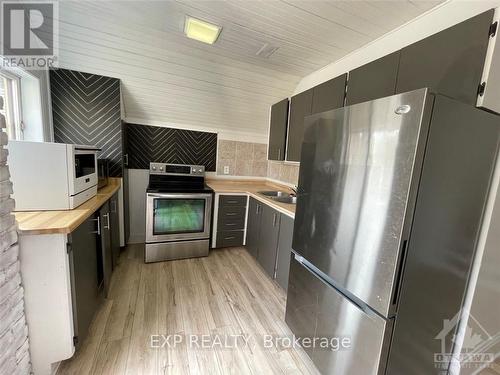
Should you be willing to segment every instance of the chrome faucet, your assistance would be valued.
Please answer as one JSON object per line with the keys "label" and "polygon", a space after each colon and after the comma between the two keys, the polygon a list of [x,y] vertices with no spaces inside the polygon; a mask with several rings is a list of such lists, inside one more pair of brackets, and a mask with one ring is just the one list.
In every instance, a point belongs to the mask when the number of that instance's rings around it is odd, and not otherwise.
{"label": "chrome faucet", "polygon": [[291,187],[292,192],[291,195],[293,196],[297,196],[298,185],[297,187],[297,185],[293,185],[295,186]]}

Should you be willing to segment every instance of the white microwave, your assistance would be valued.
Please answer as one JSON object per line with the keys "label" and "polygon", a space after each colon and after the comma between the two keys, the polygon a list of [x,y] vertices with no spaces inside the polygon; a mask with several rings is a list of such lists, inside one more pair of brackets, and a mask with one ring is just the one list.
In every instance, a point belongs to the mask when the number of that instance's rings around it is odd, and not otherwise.
{"label": "white microwave", "polygon": [[68,144],[19,141],[9,141],[7,147],[9,152],[8,163],[13,185],[13,197],[16,203],[16,211],[49,210],[61,210],[72,209],[80,205],[97,194],[98,175],[97,170],[97,154],[98,148],[91,146]]}

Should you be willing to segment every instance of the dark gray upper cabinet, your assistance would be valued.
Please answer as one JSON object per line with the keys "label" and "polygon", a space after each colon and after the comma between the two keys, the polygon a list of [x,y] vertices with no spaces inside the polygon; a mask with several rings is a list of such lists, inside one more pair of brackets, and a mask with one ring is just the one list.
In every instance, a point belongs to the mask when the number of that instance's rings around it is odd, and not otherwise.
{"label": "dark gray upper cabinet", "polygon": [[270,126],[269,135],[268,158],[270,160],[284,160],[286,141],[286,136],[288,117],[288,108],[289,104],[288,99],[283,99],[283,100],[271,106]]}
{"label": "dark gray upper cabinet", "polygon": [[276,280],[281,287],[287,291],[292,245],[293,233],[294,219],[281,213],[280,227],[278,245],[278,249],[276,265]]}
{"label": "dark gray upper cabinet", "polygon": [[266,272],[270,277],[274,278],[275,274],[276,259],[280,224],[280,213],[265,204],[260,207],[262,207],[259,248],[257,259]]}
{"label": "dark gray upper cabinet", "polygon": [[397,51],[360,67],[349,72],[349,76],[347,85],[346,100],[346,105],[350,105],[388,96],[393,95],[396,89],[396,85],[400,55],[400,51]]}
{"label": "dark gray upper cabinet", "polygon": [[347,73],[337,77],[323,83],[313,88],[312,108],[310,113],[318,113],[342,107],[344,103],[345,90],[347,78]]}
{"label": "dark gray upper cabinet", "polygon": [[246,241],[245,246],[249,252],[253,257],[257,258],[258,254],[259,246],[259,239],[261,223],[261,217],[262,205],[255,199],[250,197],[249,202],[248,213],[247,228]]}
{"label": "dark gray upper cabinet", "polygon": [[287,140],[287,144],[286,161],[300,161],[300,153],[303,139],[304,117],[311,114],[313,91],[313,89],[311,89],[291,97],[290,102],[289,120]]}
{"label": "dark gray upper cabinet", "polygon": [[469,104],[475,105],[483,69],[489,37],[489,29],[492,22],[494,11],[490,10],[402,49],[396,89],[397,93],[405,92],[424,87],[429,87],[437,92]]}

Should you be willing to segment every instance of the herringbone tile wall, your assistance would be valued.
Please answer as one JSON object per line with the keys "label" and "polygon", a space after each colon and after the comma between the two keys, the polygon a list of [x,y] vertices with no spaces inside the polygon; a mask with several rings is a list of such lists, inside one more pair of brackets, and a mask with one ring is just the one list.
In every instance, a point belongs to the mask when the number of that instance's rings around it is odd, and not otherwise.
{"label": "herringbone tile wall", "polygon": [[149,169],[149,162],[162,162],[184,164],[191,164],[204,165],[207,171],[216,171],[217,141],[217,133],[212,133],[186,130],[136,124],[126,124],[126,130],[127,150],[129,161],[128,167],[134,169]]}
{"label": "herringbone tile wall", "polygon": [[110,159],[110,175],[116,177],[122,176],[122,141],[120,99],[120,83],[118,79],[63,69],[50,70],[50,79],[55,142],[94,145],[102,149],[97,157]]}

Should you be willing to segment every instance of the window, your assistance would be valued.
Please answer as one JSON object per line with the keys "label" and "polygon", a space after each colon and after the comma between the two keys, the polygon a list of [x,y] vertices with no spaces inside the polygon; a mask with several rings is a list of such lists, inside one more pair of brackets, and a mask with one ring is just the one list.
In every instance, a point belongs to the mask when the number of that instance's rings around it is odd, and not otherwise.
{"label": "window", "polygon": [[5,117],[9,139],[23,139],[23,128],[21,102],[20,80],[17,76],[2,70],[0,73],[0,95],[3,99],[3,107],[0,111]]}

